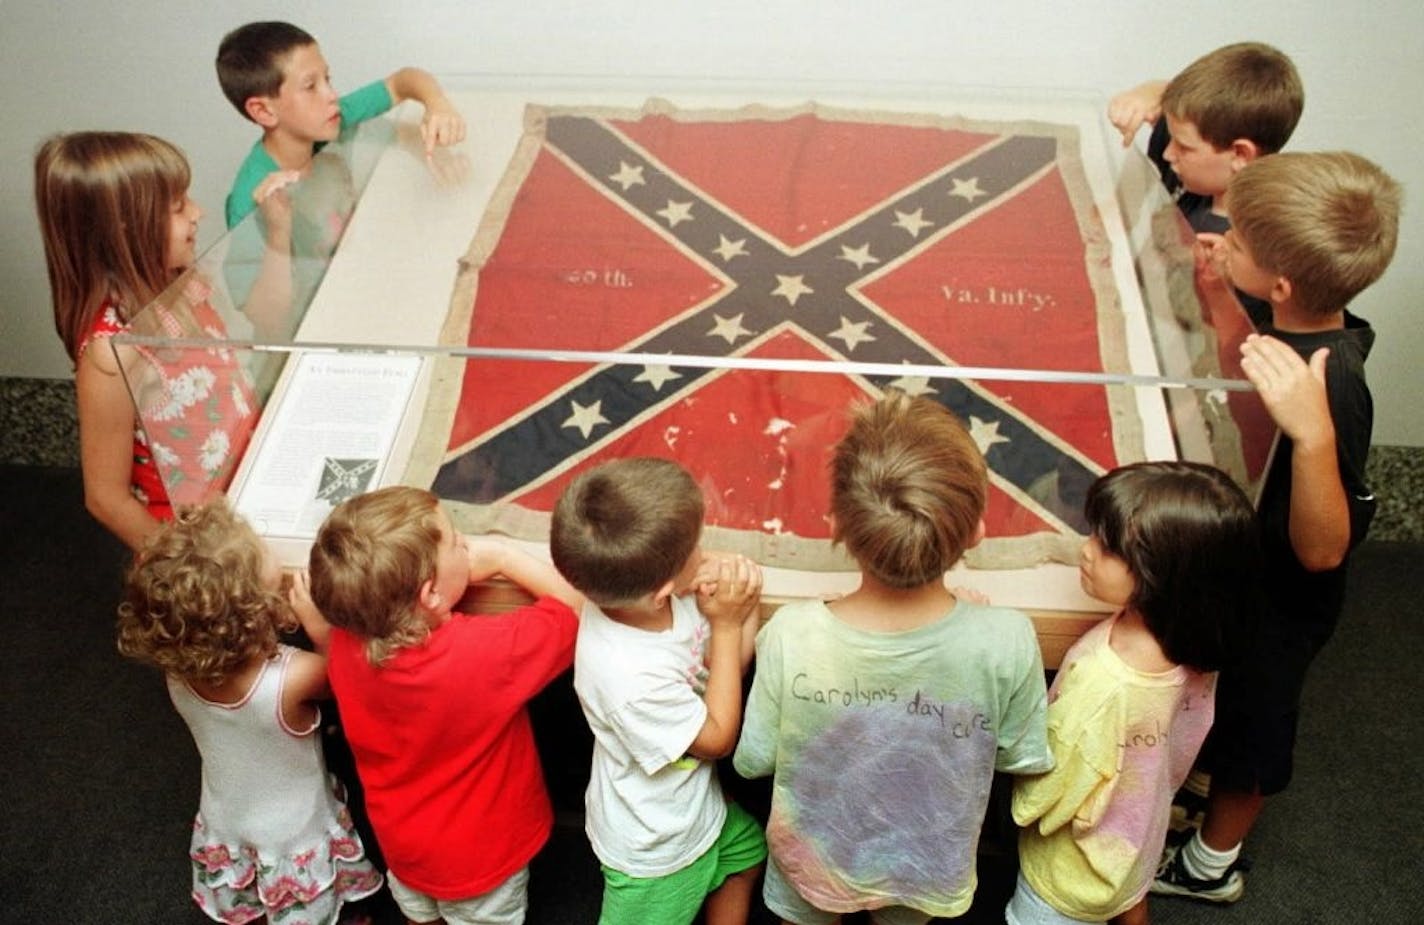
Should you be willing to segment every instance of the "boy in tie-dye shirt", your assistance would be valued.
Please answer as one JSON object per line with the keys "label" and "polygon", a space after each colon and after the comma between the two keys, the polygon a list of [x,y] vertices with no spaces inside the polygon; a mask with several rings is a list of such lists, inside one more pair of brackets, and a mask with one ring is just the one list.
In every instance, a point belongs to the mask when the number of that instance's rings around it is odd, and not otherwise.
{"label": "boy in tie-dye shirt", "polygon": [[962,424],[938,402],[895,392],[855,410],[849,430],[834,452],[832,496],[835,535],[862,569],[859,589],[831,603],[800,601],[781,608],[758,636],[755,676],[734,763],[744,777],[774,775],[764,901],[782,919],[801,925],[828,925],[843,913],[871,909],[874,921],[908,925],[966,913],[973,901],[977,844],[994,772],[1038,773],[1053,766],[1045,735],[1046,680],[1033,626],[1022,612],[970,602],[947,589],[943,574],[982,538],[987,479],[984,460]]}

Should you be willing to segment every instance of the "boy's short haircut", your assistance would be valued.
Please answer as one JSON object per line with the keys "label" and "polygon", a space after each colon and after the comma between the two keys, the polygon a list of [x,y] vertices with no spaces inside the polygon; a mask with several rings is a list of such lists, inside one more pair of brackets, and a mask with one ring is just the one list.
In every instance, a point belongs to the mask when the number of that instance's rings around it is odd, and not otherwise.
{"label": "boy's short haircut", "polygon": [[297,48],[316,44],[316,40],[307,32],[289,23],[276,21],[252,22],[229,32],[221,41],[216,59],[216,69],[221,88],[225,96],[245,118],[251,118],[245,109],[249,98],[278,96],[285,75],[284,68],[287,56]]}
{"label": "boy's short haircut", "polygon": [[1260,154],[1272,154],[1284,147],[1299,120],[1304,104],[1304,89],[1292,60],[1279,50],[1262,43],[1248,42],[1223,46],[1199,58],[1169,81],[1163,92],[1161,103],[1163,112],[1195,126],[1202,139],[1221,151],[1240,138],[1255,142]]}
{"label": "boy's short haircut", "polygon": [[550,540],[552,562],[567,581],[595,603],[605,607],[626,606],[657,590],[681,571],[696,547],[701,534],[705,505],[700,487],[683,467],[669,460],[643,457],[611,461],[579,475],[563,492],[552,513]]}
{"label": "boy's short haircut", "polygon": [[1323,316],[1342,311],[1350,300],[1381,276],[1395,253],[1402,196],[1400,185],[1370,160],[1349,152],[1282,153],[1254,161],[1233,177],[1225,198],[1232,226],[1259,267],[1290,280],[1295,304],[1309,313]]}
{"label": "boy's short haircut", "polygon": [[977,446],[954,413],[931,399],[890,390],[878,401],[853,408],[849,430],[836,447],[832,461],[832,509],[835,518],[834,541],[841,543],[866,573],[893,588],[915,588],[941,579],[972,544],[985,509],[987,494],[987,466]]}
{"label": "boy's short haircut", "polygon": [[417,604],[421,585],[435,575],[441,537],[437,498],[430,492],[406,486],[392,486],[345,500],[330,513],[314,540],[309,559],[310,589],[313,602],[333,626],[340,627],[364,639],[369,663],[379,665],[400,648],[421,642],[430,630]]}

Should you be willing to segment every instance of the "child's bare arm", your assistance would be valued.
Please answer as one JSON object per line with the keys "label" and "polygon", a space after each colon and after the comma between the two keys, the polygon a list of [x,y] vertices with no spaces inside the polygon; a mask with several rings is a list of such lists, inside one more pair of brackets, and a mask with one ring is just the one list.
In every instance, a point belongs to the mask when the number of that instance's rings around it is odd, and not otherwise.
{"label": "child's bare arm", "polygon": [[271,171],[254,189],[252,195],[255,204],[260,207],[270,233],[275,230],[283,235],[282,241],[287,242],[292,222],[292,213],[290,199],[282,194],[288,187],[302,179],[302,170],[279,170]]}
{"label": "child's bare arm", "polygon": [[263,250],[257,277],[242,308],[259,336],[272,339],[281,339],[291,333],[292,315],[292,252],[291,243],[292,205],[289,187],[301,179],[300,171],[278,170],[268,174],[254,190],[253,197],[259,211]]}
{"label": "child's bare arm", "polygon": [[[690,587],[676,590],[678,594],[699,591],[710,596],[715,593],[719,569],[722,562],[735,562],[738,557],[727,553],[710,551],[705,553]],[[741,668],[744,673],[755,655],[755,640],[761,625],[759,603],[760,586],[763,576],[755,563],[751,563],[756,572],[756,580],[758,584],[758,604],[741,628]]]}
{"label": "child's bare arm", "polygon": [[1116,95],[1109,103],[1108,116],[1111,124],[1121,132],[1123,147],[1130,145],[1138,130],[1145,124],[1155,124],[1161,115],[1161,100],[1167,82],[1163,80],[1151,80]]}
{"label": "child's bare arm", "polygon": [[291,729],[298,730],[309,728],[316,718],[316,708],[311,701],[330,697],[325,654],[329,643],[331,627],[312,600],[310,594],[309,574],[305,569],[292,572],[288,601],[294,613],[316,648],[316,653],[303,651],[293,652],[282,687],[282,711],[284,720]]}
{"label": "child's bare arm", "polygon": [[[1223,235],[1203,232],[1196,234],[1193,252],[1194,262],[1194,277],[1199,297],[1211,312],[1213,323],[1220,323],[1222,318],[1234,316],[1246,317],[1246,312],[1226,271],[1226,248]],[[1225,336],[1219,328],[1217,334],[1219,338]]]}
{"label": "child's bare arm", "polygon": [[731,558],[714,558],[715,578],[700,585],[697,594],[699,607],[712,625],[707,654],[708,679],[704,696],[708,714],[702,728],[687,750],[698,758],[717,759],[731,753],[736,743],[741,717],[742,634],[744,625],[757,612],[762,580],[760,569],[745,556]]}
{"label": "child's bare arm", "polygon": [[292,573],[291,587],[288,593],[288,601],[299,622],[310,638],[318,653],[325,654],[328,647],[331,629],[330,625],[311,599],[309,573],[303,569]]}
{"label": "child's bare arm", "polygon": [[[81,467],[85,507],[95,519],[132,549],[137,550],[159,525],[143,503],[138,501],[131,490],[135,415],[133,402],[108,339],[95,339],[81,357],[76,370],[76,394],[79,425]],[[133,347],[119,347],[118,351],[130,362],[134,356]]]}
{"label": "child's bare arm", "polygon": [[761,626],[761,615],[759,602],[742,626],[741,635],[741,649],[740,656],[742,673],[745,674],[755,655],[755,648],[756,638]]}
{"label": "child's bare arm", "polygon": [[552,565],[500,540],[489,537],[467,535],[466,540],[470,561],[470,583],[474,583],[499,575],[518,585],[536,597],[551,596],[563,602],[576,612],[581,609],[584,601],[583,595],[573,588]]}
{"label": "child's bare arm", "polygon": [[431,155],[436,147],[457,144],[465,139],[466,122],[445,94],[438,82],[431,74],[419,68],[405,67],[393,73],[386,81],[388,90],[396,104],[408,99],[420,102],[424,108],[421,131],[427,156]]}
{"label": "child's bare arm", "polygon": [[326,659],[324,655],[303,651],[298,651],[292,654],[282,686],[282,709],[283,717],[289,727],[295,730],[310,728],[316,717],[316,709],[311,701],[329,698],[330,692],[326,670]]}
{"label": "child's bare arm", "polygon": [[1307,363],[1293,349],[1275,338],[1252,334],[1242,346],[1242,370],[1255,387],[1276,424],[1292,442],[1289,536],[1294,553],[1306,570],[1321,571],[1338,566],[1348,550],[1350,535],[1348,499],[1339,471],[1335,431],[1328,404],[1325,376],[1328,347],[1316,351]]}

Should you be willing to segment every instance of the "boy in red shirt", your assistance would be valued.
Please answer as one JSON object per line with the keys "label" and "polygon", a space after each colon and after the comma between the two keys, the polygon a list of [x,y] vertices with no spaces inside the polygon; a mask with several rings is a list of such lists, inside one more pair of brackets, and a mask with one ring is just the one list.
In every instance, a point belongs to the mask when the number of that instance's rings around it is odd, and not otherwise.
{"label": "boy in red shirt", "polygon": [[[547,841],[554,820],[525,706],[545,685],[571,666],[581,597],[549,565],[497,541],[458,535],[432,493],[397,485],[351,499],[336,507],[319,532],[310,554],[311,597],[332,625],[327,671],[365,792],[367,810],[388,865],[390,891],[409,920],[521,921],[527,901],[528,863]],[[500,615],[469,616],[452,611],[472,583],[500,574],[540,597],[534,604]]]}

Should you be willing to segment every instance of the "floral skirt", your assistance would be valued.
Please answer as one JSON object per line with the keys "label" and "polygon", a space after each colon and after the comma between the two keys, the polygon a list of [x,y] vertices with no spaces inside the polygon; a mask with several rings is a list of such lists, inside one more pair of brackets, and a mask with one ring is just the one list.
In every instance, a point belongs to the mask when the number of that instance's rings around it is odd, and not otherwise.
{"label": "floral skirt", "polygon": [[200,813],[195,820],[190,855],[193,862],[193,899],[213,921],[239,925],[267,916],[270,925],[325,925],[335,922],[343,903],[370,896],[381,888],[384,879],[365,856],[365,851],[347,810],[343,805],[336,820],[337,826],[322,842],[295,854],[264,858],[256,846],[231,844],[211,837]]}

